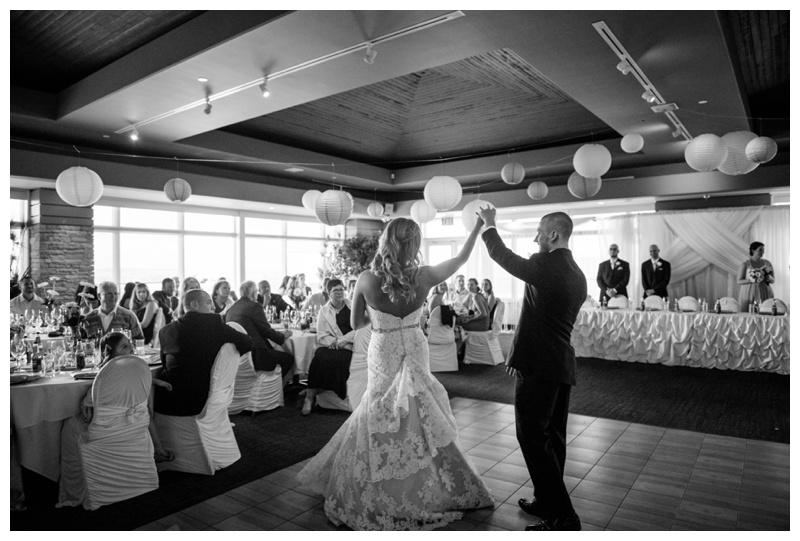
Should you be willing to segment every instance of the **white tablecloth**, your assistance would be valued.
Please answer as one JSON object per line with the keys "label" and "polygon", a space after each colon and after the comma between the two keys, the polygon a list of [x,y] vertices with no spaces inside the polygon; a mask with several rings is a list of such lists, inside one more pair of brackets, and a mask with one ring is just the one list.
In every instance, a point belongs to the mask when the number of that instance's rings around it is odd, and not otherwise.
{"label": "white tablecloth", "polygon": [[636,362],[753,371],[762,371],[789,374],[790,317],[786,316],[753,315],[745,313],[737,314],[645,312],[633,310],[609,310],[581,309],[572,333],[572,343],[577,356]]}
{"label": "white tablecloth", "polygon": [[[296,373],[300,373],[307,374],[307,370],[313,357],[316,346],[316,333],[306,331],[292,330],[292,336],[286,340],[283,345],[279,345],[273,342],[273,346],[278,350],[290,353],[294,356]],[[278,329],[277,325],[272,327]]]}

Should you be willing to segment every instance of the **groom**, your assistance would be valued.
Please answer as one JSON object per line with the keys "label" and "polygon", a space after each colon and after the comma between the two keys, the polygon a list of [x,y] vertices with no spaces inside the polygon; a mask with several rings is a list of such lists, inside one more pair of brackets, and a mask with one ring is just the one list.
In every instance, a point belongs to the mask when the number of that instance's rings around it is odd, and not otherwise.
{"label": "groom", "polygon": [[579,310],[586,297],[587,285],[585,277],[573,258],[567,244],[573,228],[571,217],[560,211],[542,217],[535,240],[539,246],[539,252],[526,259],[515,254],[505,246],[495,227],[496,209],[487,207],[478,213],[487,226],[483,236],[490,257],[508,272],[526,283],[523,305],[507,363],[509,375],[516,375],[515,408],[517,437],[534,487],[534,499],[520,499],[518,503],[524,511],[542,518],[538,523],[528,526],[526,530],[581,530],[580,520],[574,509],[563,479],[566,451],[566,432],[571,385],[575,384],[576,361],[573,348],[570,343],[571,333]]}

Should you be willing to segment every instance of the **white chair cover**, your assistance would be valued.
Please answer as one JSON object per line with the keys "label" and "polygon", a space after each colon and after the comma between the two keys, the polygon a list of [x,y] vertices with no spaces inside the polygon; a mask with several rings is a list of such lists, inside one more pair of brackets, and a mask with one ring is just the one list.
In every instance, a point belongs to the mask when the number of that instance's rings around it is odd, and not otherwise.
{"label": "white chair cover", "polygon": [[[252,353],[248,352],[240,357],[239,367],[237,373],[233,399],[228,409],[229,415],[237,414],[245,410],[253,412],[271,410],[284,405],[284,401],[281,366],[276,366],[274,371],[258,371],[254,369],[252,361]],[[245,329],[239,324],[235,322],[228,322],[227,325],[241,333],[246,334]]]}
{"label": "white chair cover", "polygon": [[371,327],[368,325],[356,331],[354,338],[354,347],[350,367],[350,374],[347,381],[347,388],[348,394],[346,399],[342,400],[335,392],[327,390],[319,393],[316,397],[317,404],[321,407],[331,409],[338,409],[346,411],[353,411],[360,403],[367,386],[368,374],[367,353],[372,334]]}
{"label": "white chair cover", "polygon": [[653,295],[646,297],[644,302],[645,306],[645,310],[650,311],[663,311],[665,308],[664,304],[663,299],[656,295]]}
{"label": "white chair cover", "polygon": [[[230,405],[228,408],[228,414],[233,415],[237,414],[244,410],[250,399],[257,377],[256,371],[254,370],[251,352],[248,352],[240,357],[238,368],[235,381],[233,397]],[[235,322],[228,322],[227,325],[241,333],[246,333],[243,327],[239,324]]]}
{"label": "white chair cover", "polygon": [[234,344],[227,343],[222,346],[212,367],[209,395],[205,406],[201,413],[195,416],[173,416],[155,413],[155,425],[164,448],[168,449],[176,455],[174,461],[159,463],[159,470],[171,470],[212,475],[218,470],[236,462],[241,456],[228,416],[227,409],[232,400],[240,356]]}
{"label": "white chair cover", "polygon": [[608,300],[607,306],[608,308],[627,309],[628,307],[628,298],[620,294],[618,294]]}
{"label": "white chair cover", "polygon": [[430,372],[458,371],[457,350],[454,331],[452,326],[443,325],[441,319],[441,306],[437,306],[430,314],[430,326],[428,338],[430,365]]}
{"label": "white chair cover", "polygon": [[101,368],[92,386],[91,394],[94,406],[94,416],[88,428],[79,416],[71,417],[62,428],[61,457],[61,473],[57,507],[83,505],[85,509],[94,510],[102,506],[134,497],[159,488],[158,477],[153,457],[154,449],[148,430],[150,420],[148,402],[152,381],[150,369],[144,361],[134,356],[124,356],[113,359]]}
{"label": "white chair cover", "polygon": [[499,342],[498,338],[502,328],[502,324],[505,310],[505,306],[502,300],[498,299],[491,330],[483,332],[469,331],[466,338],[466,344],[464,362],[466,364],[482,364],[497,365],[505,362]]}
{"label": "white chair cover", "polygon": [[724,297],[720,299],[720,307],[722,313],[737,313],[740,311],[740,307],[739,302],[735,299],[731,297]]}
{"label": "white chair cover", "polygon": [[773,304],[777,304],[777,315],[784,315],[789,311],[786,305],[783,300],[770,298],[763,301],[760,306],[759,313],[764,314],[771,314]]}
{"label": "white chair cover", "polygon": [[155,321],[153,331],[153,337],[151,341],[151,347],[156,348],[160,348],[159,339],[159,333],[160,329],[164,327],[165,323],[165,317],[163,312],[163,308],[158,307],[155,318]]}
{"label": "white chair cover", "polygon": [[683,312],[700,312],[701,308],[699,302],[694,298],[690,296],[683,296],[678,302],[679,309]]}

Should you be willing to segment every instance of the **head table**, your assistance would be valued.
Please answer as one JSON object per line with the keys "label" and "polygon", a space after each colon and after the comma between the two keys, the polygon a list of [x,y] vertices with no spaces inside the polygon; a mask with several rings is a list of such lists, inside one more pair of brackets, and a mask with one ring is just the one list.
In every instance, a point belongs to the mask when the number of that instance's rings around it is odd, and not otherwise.
{"label": "head table", "polygon": [[691,313],[683,312],[623,310],[583,308],[579,312],[573,331],[571,341],[577,356],[636,362],[749,371],[760,371],[789,375],[790,317],[743,313],[721,314],[706,312]]}

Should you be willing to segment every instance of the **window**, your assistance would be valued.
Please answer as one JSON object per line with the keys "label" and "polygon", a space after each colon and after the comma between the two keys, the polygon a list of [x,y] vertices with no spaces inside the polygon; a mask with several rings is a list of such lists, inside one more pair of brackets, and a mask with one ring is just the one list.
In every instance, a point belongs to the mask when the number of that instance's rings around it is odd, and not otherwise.
{"label": "window", "polygon": [[194,213],[184,213],[184,228],[188,231],[196,231],[220,233],[235,233],[235,217],[231,215],[203,214]]}
{"label": "window", "polygon": [[163,278],[175,275],[178,268],[178,257],[179,237],[174,234],[127,232],[122,231],[119,235],[120,255],[119,279],[120,283],[135,282],[145,282],[153,292],[153,285],[157,285],[156,290],[160,289]]}
{"label": "window", "polygon": [[[246,279],[255,281],[257,283],[262,280],[267,280],[270,284],[271,288],[276,291],[285,274],[286,267],[284,254],[286,241],[282,239],[247,237],[245,241],[245,247],[246,261],[244,274]],[[245,228],[249,231],[247,224]]]}
{"label": "window", "polygon": [[276,235],[283,235],[283,226],[285,222],[277,220],[247,217],[244,219],[245,223],[245,233],[248,235],[253,234]]}
{"label": "window", "polygon": [[200,280],[203,288],[210,293],[214,284],[219,278],[224,277],[229,281],[233,290],[237,289],[240,282],[235,272],[235,238],[225,237],[197,235],[186,235],[184,242],[184,256],[186,276],[193,276]]}
{"label": "window", "polygon": [[287,222],[287,236],[298,237],[322,238],[324,234],[324,227],[322,223],[306,222]]}
{"label": "window", "polygon": [[323,241],[292,240],[287,243],[287,274],[294,275],[301,273],[305,274],[306,278],[306,284],[314,290],[320,289],[321,285],[318,275],[318,269],[322,267]]}
{"label": "window", "polygon": [[114,260],[114,234],[110,232],[105,232],[95,231],[93,244],[94,250],[94,274],[95,284],[105,280],[114,281],[118,281],[114,271],[115,267]]}
{"label": "window", "polygon": [[179,213],[174,212],[147,209],[131,208],[120,208],[120,227],[156,229],[177,229]]}
{"label": "window", "polygon": [[93,218],[95,226],[113,226],[113,215],[115,208],[111,207],[101,206],[93,206]]}

